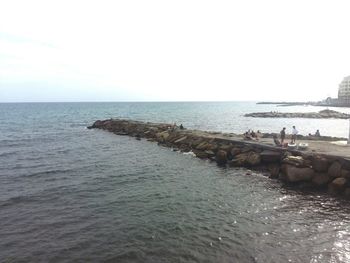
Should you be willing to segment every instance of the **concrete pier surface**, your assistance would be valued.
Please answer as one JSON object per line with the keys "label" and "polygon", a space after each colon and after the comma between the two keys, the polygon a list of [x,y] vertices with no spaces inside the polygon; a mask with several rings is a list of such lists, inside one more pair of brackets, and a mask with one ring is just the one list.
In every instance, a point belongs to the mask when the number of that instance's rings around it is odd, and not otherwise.
{"label": "concrete pier surface", "polygon": [[281,147],[276,146],[271,136],[261,136],[258,141],[252,140],[245,140],[243,136],[231,133],[212,132],[197,130],[191,130],[165,123],[154,123],[120,119],[97,120],[89,129],[100,129],[112,132],[118,135],[131,136],[139,140],[144,139],[156,142],[160,145],[171,148],[176,151],[191,152],[198,158],[211,160],[222,166],[231,167],[243,167],[260,171],[265,175],[301,189],[323,191],[333,195],[350,199],[350,148],[344,141],[340,144],[325,136],[326,142],[321,138],[304,139],[308,137],[298,136],[302,138],[296,143],[307,143],[308,147],[304,150]]}

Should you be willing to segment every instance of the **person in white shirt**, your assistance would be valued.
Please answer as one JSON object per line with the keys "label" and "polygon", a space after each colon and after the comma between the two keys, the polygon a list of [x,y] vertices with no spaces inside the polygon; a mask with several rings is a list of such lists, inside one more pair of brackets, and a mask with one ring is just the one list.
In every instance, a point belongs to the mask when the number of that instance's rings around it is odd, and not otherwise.
{"label": "person in white shirt", "polygon": [[295,126],[293,126],[292,132],[291,143],[294,144],[296,139],[296,137],[298,133],[298,132]]}

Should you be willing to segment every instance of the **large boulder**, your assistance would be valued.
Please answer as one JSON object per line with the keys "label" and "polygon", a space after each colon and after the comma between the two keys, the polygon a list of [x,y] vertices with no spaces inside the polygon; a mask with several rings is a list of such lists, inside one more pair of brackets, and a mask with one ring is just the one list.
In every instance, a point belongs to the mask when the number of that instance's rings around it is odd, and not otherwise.
{"label": "large boulder", "polygon": [[183,140],[184,142],[187,138],[187,136],[183,136],[173,142],[176,144],[183,143]]}
{"label": "large boulder", "polygon": [[350,187],[347,187],[344,192],[344,194],[345,198],[350,199]]}
{"label": "large boulder", "polygon": [[331,178],[329,174],[327,173],[315,173],[315,175],[312,180],[312,182],[315,186],[319,187],[326,186],[331,180]]}
{"label": "large boulder", "polygon": [[281,180],[292,183],[300,182],[305,181],[310,181],[314,178],[314,173],[313,169],[306,167],[301,168],[293,165],[287,164],[283,164],[281,168],[281,172],[280,176]]}
{"label": "large boulder", "polygon": [[276,151],[265,150],[260,153],[261,161],[267,163],[272,163],[279,162],[281,158],[281,153]]}
{"label": "large boulder", "polygon": [[233,144],[226,144],[218,146],[219,151],[220,150],[223,150],[227,152],[227,153],[231,153],[230,152],[233,146],[231,145]]}
{"label": "large boulder", "polygon": [[312,165],[313,169],[317,172],[324,173],[322,172],[327,172],[329,167],[329,163],[326,158],[320,157],[314,157],[312,161]]}
{"label": "large boulder", "polygon": [[230,153],[232,157],[233,157],[241,153],[241,148],[237,147],[235,147],[231,149]]}
{"label": "large boulder", "polygon": [[275,179],[279,177],[280,171],[280,165],[277,163],[270,163],[268,166],[268,168],[270,175],[269,177]]}
{"label": "large boulder", "polygon": [[347,179],[350,179],[350,171],[345,169],[342,169],[341,172],[341,177],[343,177]]}
{"label": "large boulder", "polygon": [[341,175],[342,165],[337,161],[336,161],[332,163],[328,170],[328,174],[333,178],[337,178],[342,176]]}
{"label": "large boulder", "polygon": [[222,150],[219,150],[216,154],[216,155],[215,159],[218,165],[225,165],[227,162],[227,152]]}
{"label": "large boulder", "polygon": [[207,151],[203,151],[208,155],[209,159],[210,157],[214,157],[215,155],[215,153],[211,150],[205,150]]}
{"label": "large boulder", "polygon": [[260,154],[252,151],[253,152],[249,152],[241,153],[235,156],[233,160],[230,163],[231,166],[239,166],[237,167],[244,166],[248,166],[248,167],[252,166],[256,166],[260,164],[261,162]]}
{"label": "large boulder", "polygon": [[193,152],[196,156],[197,157],[203,159],[205,159],[209,157],[207,153],[203,151],[197,150],[193,150]]}
{"label": "large boulder", "polygon": [[161,142],[165,142],[169,137],[170,136],[169,132],[165,131],[161,132],[156,133],[156,135],[157,141]]}
{"label": "large boulder", "polygon": [[329,193],[334,194],[340,194],[345,191],[345,190],[347,186],[347,179],[345,178],[339,177],[341,178],[336,178],[328,185],[328,189]]}
{"label": "large boulder", "polygon": [[259,153],[253,152],[249,152],[248,156],[247,157],[246,162],[248,166],[256,166],[260,164],[261,162],[261,158]]}
{"label": "large boulder", "polygon": [[308,164],[304,158],[300,156],[288,156],[284,158],[282,162],[284,164],[289,164],[296,167],[308,167]]}
{"label": "large boulder", "polygon": [[202,142],[195,147],[197,150],[203,150],[201,151],[207,150],[207,149],[209,146],[209,142],[205,141]]}
{"label": "large boulder", "polygon": [[97,128],[102,128],[102,127],[104,123],[103,121],[99,120],[98,120],[94,122],[93,125],[88,127],[88,129]]}

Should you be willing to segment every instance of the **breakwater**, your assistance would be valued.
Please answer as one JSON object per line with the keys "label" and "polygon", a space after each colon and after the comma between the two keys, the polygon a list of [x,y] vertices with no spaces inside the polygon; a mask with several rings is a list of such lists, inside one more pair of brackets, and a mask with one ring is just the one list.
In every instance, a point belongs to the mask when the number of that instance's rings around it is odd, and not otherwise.
{"label": "breakwater", "polygon": [[140,140],[142,138],[156,142],[160,145],[166,146],[182,152],[191,152],[199,158],[215,161],[218,165],[232,167],[244,167],[261,172],[272,179],[277,179],[289,185],[297,187],[301,189],[326,191],[330,194],[348,198],[350,198],[350,161],[345,157],[292,150],[268,145],[257,142],[246,141],[236,138],[229,134],[216,133],[194,130],[181,129],[180,127],[164,123],[153,123],[119,119],[97,120],[89,129],[97,128],[112,132],[118,135],[128,135]]}
{"label": "breakwater", "polygon": [[335,111],[327,109],[317,112],[311,112],[303,113],[299,112],[295,113],[283,112],[261,112],[249,113],[244,115],[245,117],[266,118],[309,118],[324,119],[328,119],[332,118],[337,119],[349,119],[350,115],[348,114]]}

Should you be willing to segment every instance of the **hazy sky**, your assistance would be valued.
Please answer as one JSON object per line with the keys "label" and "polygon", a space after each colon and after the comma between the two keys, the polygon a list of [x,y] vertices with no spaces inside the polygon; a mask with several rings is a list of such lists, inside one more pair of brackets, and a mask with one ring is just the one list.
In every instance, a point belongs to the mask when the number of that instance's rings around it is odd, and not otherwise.
{"label": "hazy sky", "polygon": [[212,1],[178,1],[139,1],[86,1],[34,1],[0,0],[0,101],[134,101],[231,100],[318,100],[329,96],[336,97],[338,86],[343,77],[350,75],[350,1],[295,0],[291,1],[278,0]]}

